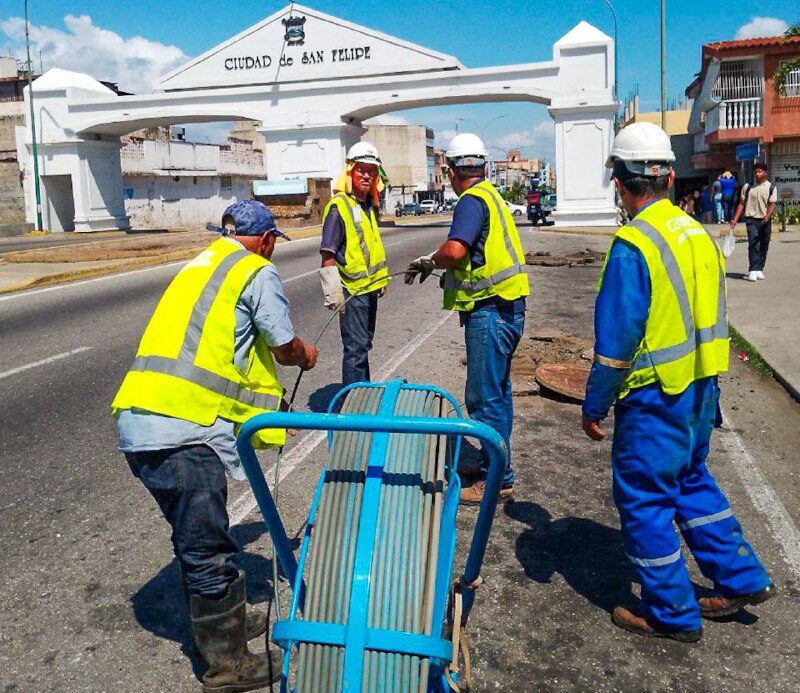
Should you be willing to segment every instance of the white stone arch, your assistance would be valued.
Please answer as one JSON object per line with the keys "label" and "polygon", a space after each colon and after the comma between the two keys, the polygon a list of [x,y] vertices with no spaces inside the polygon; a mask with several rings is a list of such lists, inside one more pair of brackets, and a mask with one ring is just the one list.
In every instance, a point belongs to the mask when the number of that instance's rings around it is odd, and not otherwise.
{"label": "white stone arch", "polygon": [[[613,97],[613,40],[583,21],[553,45],[552,60],[536,63],[467,69],[455,58],[337,18],[294,3],[161,78],[160,92],[120,97],[87,75],[52,69],[33,84],[37,104],[48,111],[53,121],[39,144],[40,160],[62,175],[72,175],[76,231],[128,227],[120,194],[122,180],[119,165],[119,136],[148,125],[245,119],[259,121],[266,143],[267,176],[272,179],[319,176],[334,178],[341,170],[346,150],[364,133],[363,120],[401,109],[448,104],[514,101],[544,104],[554,121],[558,204],[554,217],[557,224],[601,225],[614,223],[613,189],[603,167],[613,136],[613,118],[618,106]],[[304,36],[289,36],[286,24],[292,17]],[[27,184],[28,216],[33,219],[33,185]],[[21,158],[30,153],[30,130],[24,145]]]}

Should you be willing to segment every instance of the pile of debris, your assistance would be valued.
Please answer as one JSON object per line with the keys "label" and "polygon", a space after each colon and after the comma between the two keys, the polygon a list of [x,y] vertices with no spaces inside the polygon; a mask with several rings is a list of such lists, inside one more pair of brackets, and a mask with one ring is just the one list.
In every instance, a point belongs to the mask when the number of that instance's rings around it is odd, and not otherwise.
{"label": "pile of debris", "polygon": [[530,252],[525,255],[526,264],[530,265],[547,267],[587,265],[598,263],[602,263],[605,257],[604,253],[587,248],[586,250],[560,255],[553,255],[549,252]]}
{"label": "pile of debris", "polygon": [[[549,386],[545,388],[578,400],[582,398],[579,385],[581,380],[588,376],[590,362],[593,358],[592,342],[569,333],[553,329],[536,329],[524,335],[512,361],[513,396],[538,396],[542,389],[537,377],[537,370],[539,370],[539,381],[544,377]],[[549,367],[540,370],[541,365]]]}

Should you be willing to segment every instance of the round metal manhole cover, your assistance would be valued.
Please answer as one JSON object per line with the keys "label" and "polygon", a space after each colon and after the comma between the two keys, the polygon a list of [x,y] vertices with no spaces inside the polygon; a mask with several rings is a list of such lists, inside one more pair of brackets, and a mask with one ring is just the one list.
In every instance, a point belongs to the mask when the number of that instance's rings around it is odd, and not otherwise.
{"label": "round metal manhole cover", "polygon": [[584,400],[590,368],[581,364],[559,363],[547,363],[539,366],[535,373],[535,379],[541,386],[555,393],[580,401]]}

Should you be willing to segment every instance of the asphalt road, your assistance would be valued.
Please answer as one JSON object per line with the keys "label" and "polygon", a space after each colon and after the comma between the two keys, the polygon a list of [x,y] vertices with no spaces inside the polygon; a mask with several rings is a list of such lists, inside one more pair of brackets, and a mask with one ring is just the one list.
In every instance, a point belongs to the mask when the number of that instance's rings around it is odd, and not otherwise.
{"label": "asphalt road", "polygon": [[59,247],[78,244],[97,243],[116,241],[126,238],[139,238],[153,236],[165,236],[167,231],[154,231],[152,232],[138,232],[126,234],[121,233],[109,236],[102,235],[98,237],[91,234],[77,233],[58,233],[41,236],[19,236],[0,238],[0,254],[17,251]]}
{"label": "asphalt road", "polygon": [[[0,538],[4,550],[0,556],[0,683],[5,691],[193,691],[199,688],[187,658],[187,624],[166,525],[150,497],[129,472],[120,453],[108,405],[133,356],[141,331],[166,284],[179,268],[179,264],[0,298]],[[610,497],[608,446],[593,445],[579,432],[576,406],[539,398],[518,399],[514,445],[519,478],[516,501],[498,515],[471,624],[476,690],[797,690],[799,612],[795,548],[780,537],[781,508],[796,531],[800,494],[797,449],[800,409],[771,381],[736,362],[724,386],[726,411],[734,416],[735,428],[715,437],[712,465],[754,544],[784,592],[781,598],[727,624],[711,624],[698,647],[636,639],[611,627],[607,610],[631,594],[632,575],[621,553],[617,518]],[[396,375],[442,385],[461,398],[464,378],[462,335],[456,319],[440,310],[440,293],[434,280],[409,289],[396,280],[382,301],[372,363],[374,379]],[[590,337],[596,268],[536,268],[531,269],[534,291],[528,309],[528,326],[557,328]],[[315,241],[305,240],[279,246],[274,258],[286,285],[297,334],[312,339],[330,315],[321,306]],[[300,532],[325,452],[317,437],[301,433],[281,461],[280,507],[289,533]],[[270,549],[245,482],[229,483],[229,509],[235,534],[243,545],[251,603],[270,601]],[[304,376],[297,401],[298,407],[321,410],[340,383],[340,340],[336,320],[320,342],[320,365]],[[401,270],[410,259],[433,249],[446,232],[439,226],[406,226],[383,234],[390,266]],[[540,233],[523,230],[525,248],[556,251],[606,247],[607,239]],[[462,554],[475,513],[468,510],[460,515]],[[298,371],[287,368],[281,378],[290,388]],[[270,469],[274,459],[265,454],[263,467]]]}

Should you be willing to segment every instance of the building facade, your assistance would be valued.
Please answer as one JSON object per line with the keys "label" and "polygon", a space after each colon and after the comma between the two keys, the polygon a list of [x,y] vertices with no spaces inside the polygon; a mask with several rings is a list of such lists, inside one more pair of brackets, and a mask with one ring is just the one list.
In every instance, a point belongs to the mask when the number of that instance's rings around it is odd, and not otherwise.
{"label": "building facade", "polygon": [[775,77],[780,67],[800,58],[800,37],[773,37],[722,42],[703,45],[700,73],[685,91],[694,101],[688,128],[693,138],[692,166],[700,173],[715,176],[724,168],[736,173],[741,181],[749,181],[752,176],[752,164],[755,159],[766,159],[770,165],[770,180],[776,184],[780,199],[796,203],[800,201],[800,66],[787,72],[785,90],[780,94],[775,87]]}

